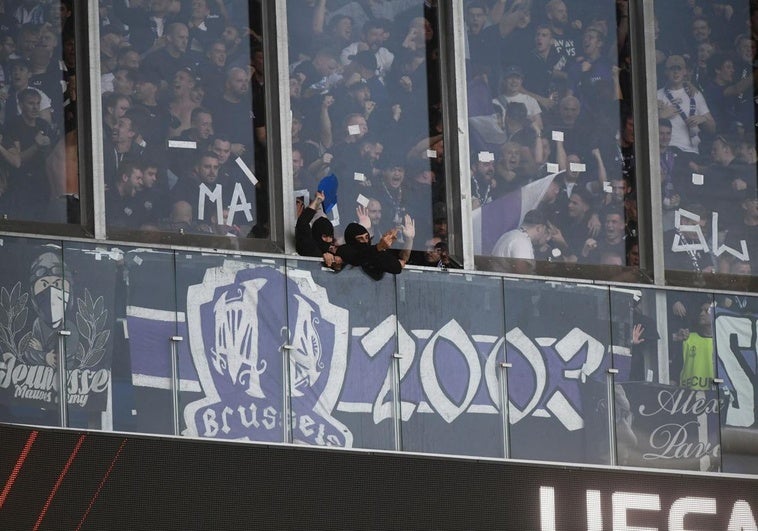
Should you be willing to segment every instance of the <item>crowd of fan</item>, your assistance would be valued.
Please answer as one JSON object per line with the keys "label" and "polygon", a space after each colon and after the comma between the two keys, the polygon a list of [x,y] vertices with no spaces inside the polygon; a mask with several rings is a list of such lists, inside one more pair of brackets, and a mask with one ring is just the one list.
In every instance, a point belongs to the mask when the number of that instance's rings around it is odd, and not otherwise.
{"label": "crowd of fan", "polygon": [[707,2],[696,1],[667,4],[657,11],[656,61],[658,66],[659,89],[657,95],[659,117],[662,191],[667,268],[680,270],[753,275],[752,261],[758,250],[758,199],[756,195],[756,119],[755,80],[758,3],[742,1]]}
{"label": "crowd of fan", "polygon": [[[261,21],[261,2],[209,0],[130,0],[101,1],[101,51],[107,218],[110,227],[266,237],[268,233],[265,148],[264,73],[261,28],[245,27]],[[369,236],[396,230],[402,248],[406,213],[417,221],[418,239],[428,252],[413,254],[418,263],[431,260],[437,265],[447,265],[445,190],[436,3],[417,0],[334,2],[304,0],[288,3],[295,200],[303,207],[315,197],[320,179],[332,173],[338,178],[338,205],[328,213],[340,241],[358,206],[370,215]]]}
{"label": "crowd of fan", "polygon": [[[532,254],[506,256],[623,265],[638,265],[634,159],[634,128],[631,111],[628,9],[626,2],[604,3],[576,2],[570,17],[565,2],[536,0],[470,1],[464,4],[467,29],[467,78],[472,154],[472,207],[504,209],[497,200],[551,173],[566,169],[541,196],[539,221],[542,229],[534,232]],[[406,212],[416,220],[416,241],[425,243],[417,263],[436,266],[446,261],[447,233],[441,98],[439,30],[436,2],[403,0],[336,2],[316,1],[290,2],[288,16],[294,176],[296,195],[312,197],[320,179],[332,172],[340,182],[336,210],[329,214],[339,238],[341,224],[352,219],[356,204],[368,211],[372,236],[401,225]]]}
{"label": "crowd of fan", "polygon": [[100,42],[103,103],[104,168],[106,191],[106,214],[109,227],[223,235],[264,237],[268,235],[266,132],[264,96],[264,67],[261,33],[261,2],[234,0],[100,0]]}
{"label": "crowd of fan", "polygon": [[385,234],[397,233],[397,249],[405,249],[406,215],[415,221],[415,242],[410,261],[415,264],[446,267],[450,265],[447,247],[447,223],[440,69],[440,46],[437,2],[417,0],[351,1],[304,0],[288,2],[288,23],[294,180],[294,195],[305,205],[316,193],[322,178],[333,174],[338,182],[336,206],[326,214],[334,227],[336,242],[341,243],[350,221],[361,221],[372,239],[381,243]]}
{"label": "crowd of fan", "polygon": [[76,108],[75,55],[72,1],[6,0],[0,2],[0,213],[6,219],[54,221],[74,221],[67,216],[67,209],[74,213],[78,210],[77,202],[78,182],[76,163]]}
{"label": "crowd of fan", "polygon": [[[473,209],[499,208],[499,199],[560,170],[535,207],[544,230],[530,238],[535,260],[638,266],[637,207],[628,2],[561,0],[465,0]],[[108,221],[113,227],[267,236],[264,76],[260,3],[235,0],[103,0],[100,5],[104,148]],[[339,183],[337,204],[328,214],[339,239],[358,206],[369,212],[371,237],[403,226],[406,213],[416,220],[418,263],[438,265],[448,262],[439,30],[437,2],[416,0],[301,0],[287,3],[295,196],[305,205],[314,197],[321,178],[334,173]],[[758,7],[741,0],[657,2],[656,60],[658,64],[661,167],[667,268],[750,274],[750,251],[757,252],[755,109],[753,78]],[[22,78],[42,93],[38,120],[66,116],[64,103],[73,104],[38,71],[60,75],[47,42],[73,43],[73,32],[48,37],[53,23],[68,27],[65,6],[24,0],[6,8],[3,44],[13,35],[18,44],[2,64],[24,122]],[[29,150],[48,150],[75,122],[54,119],[27,138],[15,139],[23,128],[7,128],[0,155],[15,174],[46,159],[29,155]],[[18,197],[66,183],[29,168],[36,178],[19,180]],[[53,97],[34,84],[47,83]]]}
{"label": "crowd of fan", "polygon": [[[468,46],[470,127],[472,139],[472,194],[475,208],[499,205],[496,200],[545,176],[561,170],[534,207],[541,215],[528,216],[543,230],[533,231],[533,221],[519,228],[529,235],[536,260],[639,266],[636,193],[639,176],[635,171],[628,1],[596,2],[561,0],[471,0],[465,3]],[[659,113],[661,120],[661,154],[667,269],[750,274],[749,262],[740,245],[742,239],[756,254],[756,186],[753,71],[755,55],[755,33],[751,33],[758,9],[740,1],[712,2],[678,0],[655,3],[659,19],[656,57],[659,67]],[[713,241],[711,232],[712,212],[719,212],[718,242]],[[682,225],[701,224],[702,238]],[[735,251],[716,255],[717,247],[726,244]],[[511,257],[499,247],[493,253]]]}
{"label": "crowd of fan", "polygon": [[502,246],[515,240],[505,236],[491,251],[495,256],[610,265],[638,265],[636,189],[628,8],[627,1],[601,2],[522,0],[488,2],[472,0],[465,3],[470,74],[468,83],[471,144],[473,208],[482,208],[482,234],[491,229],[492,209],[503,209],[503,197],[549,175],[559,173],[544,189],[520,228],[526,245]]}

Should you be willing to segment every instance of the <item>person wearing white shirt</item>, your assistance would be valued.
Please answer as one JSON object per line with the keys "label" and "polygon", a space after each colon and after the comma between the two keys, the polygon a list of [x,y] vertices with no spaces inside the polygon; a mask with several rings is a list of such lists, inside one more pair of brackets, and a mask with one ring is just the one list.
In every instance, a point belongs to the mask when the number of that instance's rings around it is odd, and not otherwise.
{"label": "person wearing white shirt", "polygon": [[389,34],[384,21],[377,19],[371,19],[364,25],[362,35],[362,40],[354,42],[343,49],[340,55],[341,63],[346,66],[351,62],[350,58],[359,52],[369,50],[375,54],[377,62],[377,73],[380,79],[384,80],[385,75],[391,70],[395,55],[382,45],[387,41]]}
{"label": "person wearing white shirt", "polygon": [[659,118],[671,120],[672,128],[670,145],[679,149],[683,152],[698,155],[701,129],[711,133],[715,132],[716,124],[712,116],[702,93],[688,83],[689,70],[683,56],[673,55],[666,60],[666,85],[657,92]]}
{"label": "person wearing white shirt", "polygon": [[534,245],[543,246],[549,239],[549,233],[547,229],[547,223],[543,214],[536,210],[527,212],[520,227],[505,233],[497,240],[492,252],[492,256],[496,257],[516,259],[513,264],[512,272],[523,273],[530,273],[534,271],[535,263]]}
{"label": "person wearing white shirt", "polygon": [[542,112],[538,102],[535,98],[522,92],[523,86],[523,71],[520,66],[511,65],[506,68],[500,86],[500,95],[498,99],[501,104],[506,108],[508,103],[522,103],[526,106],[528,119],[541,131],[543,129]]}

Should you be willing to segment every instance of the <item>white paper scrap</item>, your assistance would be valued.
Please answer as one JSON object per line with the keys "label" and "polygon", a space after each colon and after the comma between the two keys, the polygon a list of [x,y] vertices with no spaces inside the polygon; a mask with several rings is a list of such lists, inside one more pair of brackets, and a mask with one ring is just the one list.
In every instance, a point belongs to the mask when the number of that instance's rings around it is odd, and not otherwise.
{"label": "white paper scrap", "polygon": [[241,158],[237,157],[235,161],[238,166],[243,172],[251,182],[255,186],[259,182],[252,172]]}
{"label": "white paper scrap", "polygon": [[197,145],[195,141],[190,141],[168,140],[168,148],[181,149],[197,149]]}

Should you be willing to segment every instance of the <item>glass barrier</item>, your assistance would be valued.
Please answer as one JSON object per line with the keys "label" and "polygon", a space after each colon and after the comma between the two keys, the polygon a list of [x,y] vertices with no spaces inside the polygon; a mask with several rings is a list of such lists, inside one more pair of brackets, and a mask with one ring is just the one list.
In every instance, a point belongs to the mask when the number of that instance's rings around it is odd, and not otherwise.
{"label": "glass barrier", "polygon": [[128,418],[123,402],[119,400],[120,411],[116,414],[114,407],[116,380],[120,391],[131,387],[128,360],[116,346],[123,346],[123,334],[119,334],[124,328],[124,255],[120,249],[64,241],[63,258],[64,303],[69,310],[66,325],[68,334],[65,338],[67,380],[66,397],[68,420],[65,426],[88,429],[114,430],[113,420]]}
{"label": "glass barrier", "polygon": [[179,318],[179,332],[184,338],[179,347],[179,378],[195,384],[182,390],[179,399],[182,435],[216,439],[284,442],[285,401],[282,357],[286,326],[286,280],[283,262],[274,260],[176,252],[177,304]]}
{"label": "glass barrier", "polygon": [[[418,0],[404,0],[389,2],[306,2],[290,0],[287,5],[290,70],[294,185],[293,198],[298,213],[314,199],[317,189],[326,190],[327,199],[323,206],[339,240],[349,223],[359,221],[367,227],[375,242],[390,229],[398,232],[395,248],[423,251],[412,257],[416,263],[427,265],[424,250],[439,245],[447,255],[447,219],[440,67],[440,29],[437,3]],[[403,230],[406,214],[415,220],[415,235]],[[358,207],[365,211],[362,215],[355,214]],[[300,247],[301,255],[309,253]]]}
{"label": "glass barrier", "polygon": [[719,385],[721,413],[721,453],[724,472],[745,473],[753,474],[758,473],[758,424],[756,413],[758,402],[756,391],[758,384],[758,330],[755,325],[758,320],[758,298],[734,295],[726,296],[717,294],[714,319],[714,346],[717,362],[717,376],[724,381]]}
{"label": "glass barrier", "polygon": [[719,430],[722,412],[717,388],[714,384],[715,364],[713,331],[714,301],[712,294],[648,290],[632,290],[611,288],[612,331],[615,368],[619,370],[614,391],[618,464],[629,466],[708,471],[721,470]]}
{"label": "glass barrier", "polygon": [[347,269],[337,274],[317,263],[289,260],[287,273],[288,281],[289,367],[293,441],[305,444],[395,450],[396,391],[394,385],[394,354],[398,351],[395,311],[394,278],[388,275],[380,281],[374,281],[357,268]]}
{"label": "glass barrier", "polygon": [[[197,2],[127,2],[123,0],[105,0],[100,3],[100,43],[103,98],[104,176],[106,188],[106,220],[110,232],[122,230],[262,238],[268,238],[268,198],[262,17],[259,3]],[[232,248],[238,243],[230,239]]]}
{"label": "glass barrier", "polygon": [[3,259],[0,288],[0,418],[6,422],[37,424],[51,426],[61,425],[60,389],[62,380],[60,359],[66,348],[62,348],[59,333],[75,322],[76,304],[70,299],[71,289],[64,277],[64,262],[59,242],[3,237],[0,241],[0,255]]}
{"label": "glass barrier", "polygon": [[[602,266],[603,277],[624,274],[623,266],[639,267],[635,157],[635,131],[632,108],[631,57],[628,3],[605,0],[493,3],[469,0],[464,5],[467,34],[467,80],[471,159],[471,196],[474,230],[474,249],[479,268],[522,273],[559,274],[576,264]],[[624,280],[635,280],[639,272],[631,269]]]}
{"label": "glass barrier", "polygon": [[505,280],[506,359],[511,366],[507,371],[510,427],[510,456],[514,458],[582,463],[610,464],[608,398],[608,371],[612,366],[610,351],[610,309],[607,289],[588,286],[541,282],[529,280]]}
{"label": "glass barrier", "polygon": [[[4,280],[0,287],[0,422],[242,440],[446,454],[600,464],[612,463],[610,434],[615,433],[617,465],[677,470],[758,473],[755,445],[758,297],[697,292],[584,285],[414,270],[375,281],[355,267],[336,273],[316,262],[177,252],[70,242],[1,238]],[[58,402],[64,365],[66,408]]]}
{"label": "glass barrier", "polygon": [[110,340],[113,345],[113,426],[114,430],[164,434],[175,434],[173,423],[172,337],[178,335],[175,287],[176,283],[174,259],[174,254],[169,251],[122,247],[114,251],[122,254],[116,286],[115,325]]}
{"label": "glass barrier", "polygon": [[[758,209],[756,159],[754,67],[756,58],[755,19],[758,7],[746,0],[736,2],[677,5],[667,2],[655,1],[655,15],[657,24],[656,55],[658,67],[658,103],[660,164],[665,242],[665,265],[667,270],[689,272],[709,278],[713,275],[756,276],[752,266],[752,256],[758,253]],[[740,282],[739,278],[724,278],[718,280]]]}
{"label": "glass barrier", "polygon": [[402,421],[402,449],[408,451],[498,457],[504,457],[501,365],[504,360],[504,323],[501,279],[452,273],[434,276],[417,270],[397,277],[398,331],[400,342],[399,374]]}
{"label": "glass barrier", "polygon": [[80,224],[79,198],[76,57],[76,35],[74,29],[74,2],[30,1],[8,3],[0,18],[0,33],[2,37],[0,60],[3,66],[0,72],[0,218],[14,220]]}

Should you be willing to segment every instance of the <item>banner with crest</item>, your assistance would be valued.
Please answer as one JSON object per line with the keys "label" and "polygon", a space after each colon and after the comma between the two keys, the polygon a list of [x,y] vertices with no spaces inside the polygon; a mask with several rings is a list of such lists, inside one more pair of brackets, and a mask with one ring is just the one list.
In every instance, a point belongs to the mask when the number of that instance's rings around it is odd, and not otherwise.
{"label": "banner with crest", "polygon": [[[375,282],[356,269],[336,274],[315,263],[176,253],[175,269],[161,264],[163,273],[157,274],[155,252],[129,252],[129,305],[126,309],[134,393],[147,397],[136,407],[138,429],[171,430],[171,359],[169,338],[177,334],[183,339],[177,344],[181,434],[208,438],[279,442],[290,432],[293,442],[312,445],[392,449],[398,434],[405,450],[498,457],[504,454],[501,395],[505,390],[503,363],[507,362],[512,457],[608,462],[606,369],[611,365],[607,290],[524,283],[503,284],[502,279],[453,274],[444,276],[411,271]],[[176,294],[166,293],[175,282]]]}

